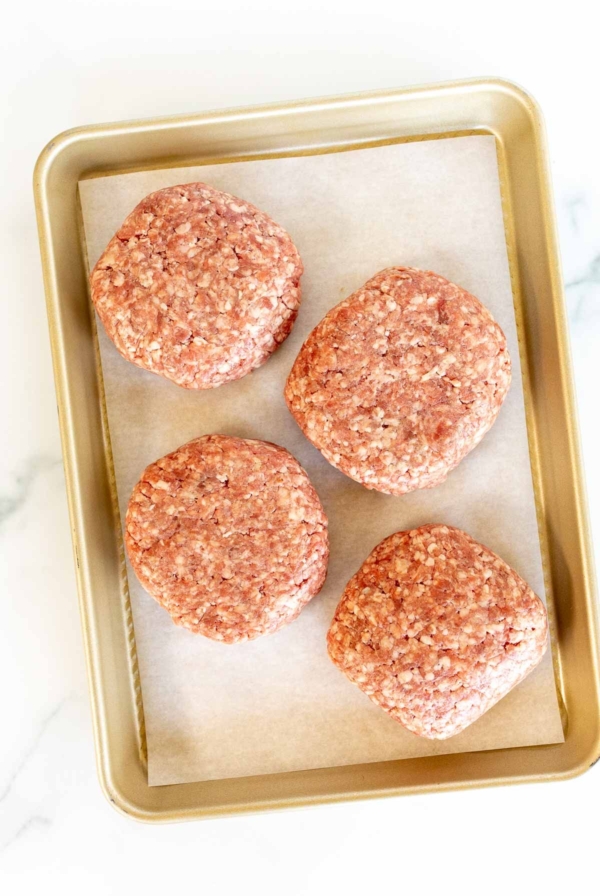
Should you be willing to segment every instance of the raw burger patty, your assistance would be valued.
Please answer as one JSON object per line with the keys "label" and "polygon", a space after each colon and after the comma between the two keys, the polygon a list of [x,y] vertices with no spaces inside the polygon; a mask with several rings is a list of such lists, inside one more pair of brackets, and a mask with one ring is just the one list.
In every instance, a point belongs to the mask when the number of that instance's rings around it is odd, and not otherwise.
{"label": "raw burger patty", "polygon": [[299,254],[286,231],[251,204],[199,182],[160,190],[146,197],[129,215],[100,258],[91,274],[91,298],[107,333],[125,358],[186,388],[207,389],[241,377],[262,364],[291,331],[300,303],[300,279],[303,269]]}
{"label": "raw burger patty", "polygon": [[290,373],[285,390],[287,404],[304,433],[331,464],[366,487],[395,495],[438,485],[478,443],[494,422],[510,385],[510,360],[503,331],[478,299],[437,274],[411,268],[393,267],[380,272],[358,291],[331,310],[307,338]]}
{"label": "raw burger patty", "polygon": [[460,733],[502,698],[538,664],[545,652],[547,640],[547,619],[544,605],[518,574],[499,557],[460,530],[440,525],[431,525],[394,534],[379,544],[347,585],[327,635],[329,653],[334,663],[377,704],[413,733],[432,739],[444,739]]}
{"label": "raw burger patty", "polygon": [[125,541],[130,561],[143,587],[170,613],[174,622],[213,639],[230,643],[249,640],[276,630],[294,619],[324,583],[329,552],[326,515],[305,472],[287,450],[270,443],[211,434],[192,441],[147,467],[131,496],[125,520]]}

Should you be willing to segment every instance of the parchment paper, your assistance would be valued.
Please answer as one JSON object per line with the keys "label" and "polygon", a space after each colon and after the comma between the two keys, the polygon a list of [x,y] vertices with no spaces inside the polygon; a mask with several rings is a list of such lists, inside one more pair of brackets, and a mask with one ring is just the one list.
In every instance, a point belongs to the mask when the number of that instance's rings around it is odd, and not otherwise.
{"label": "parchment paper", "polygon": [[[306,469],[323,502],[330,522],[331,559],[326,586],[291,626],[249,644],[226,646],[177,628],[129,572],[147,735],[150,785],[157,785],[449,753],[563,741],[550,654],[522,684],[464,733],[447,741],[429,742],[406,731],[371,702],[335,668],[326,655],[325,633],[344,586],[379,540],[396,531],[435,521],[460,527],[498,553],[543,597],[544,588],[528,451],[517,338],[503,226],[494,138],[471,136],[313,156],[135,173],[81,181],[80,188],[90,268],[127,214],[147,193],[165,186],[200,180],[250,200],[289,230],[304,260],[303,303],[293,333],[266,365],[240,381],[209,391],[191,392],[135,367],[120,356],[98,323],[102,363],[120,509],[124,515],[131,490],[146,465],[194,437],[213,432],[269,440],[288,448]],[[327,310],[381,269],[394,263],[432,269],[471,291],[487,305],[507,335],[513,366],[513,385],[493,429],[442,486],[397,498],[366,490],[331,467],[300,433],[282,398],[283,384],[303,340]]]}

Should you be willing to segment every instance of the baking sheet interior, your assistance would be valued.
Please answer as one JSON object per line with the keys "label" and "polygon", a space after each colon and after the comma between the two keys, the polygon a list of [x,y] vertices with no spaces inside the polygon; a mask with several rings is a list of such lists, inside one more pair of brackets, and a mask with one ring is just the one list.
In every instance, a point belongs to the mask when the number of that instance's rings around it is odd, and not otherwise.
{"label": "baking sheet interior", "polygon": [[[79,185],[89,263],[93,264],[128,212],[148,193],[161,187],[199,180],[245,198],[267,212],[290,232],[304,260],[303,303],[292,334],[265,366],[241,380],[210,391],[190,392],[127,363],[97,325],[120,515],[144,466],[194,437],[212,432],[269,440],[288,448],[306,469],[329,516],[332,554],[326,586],[293,624],[274,635],[232,648],[177,628],[128,571],[147,732],[149,784],[158,785],[449,753],[558,742],[563,740],[550,652],[529,678],[463,734],[443,742],[426,741],[406,732],[345,679],[326,656],[325,633],[345,584],[378,541],[395,531],[434,521],[458,526],[499,554],[543,597],[545,592],[529,459],[518,343],[505,241],[494,137],[467,136],[327,154],[141,172],[80,181]],[[283,402],[283,384],[304,339],[326,311],[384,267],[396,264],[432,269],[474,293],[489,308],[506,333],[513,364],[513,385],[493,429],[442,486],[398,498],[364,489],[331,467],[302,435]]]}

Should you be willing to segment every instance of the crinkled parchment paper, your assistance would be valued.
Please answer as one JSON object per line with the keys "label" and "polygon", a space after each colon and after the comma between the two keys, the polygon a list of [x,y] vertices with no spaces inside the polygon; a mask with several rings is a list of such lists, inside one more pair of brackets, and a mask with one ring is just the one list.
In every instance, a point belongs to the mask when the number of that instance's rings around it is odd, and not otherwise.
{"label": "crinkled parchment paper", "polygon": [[[225,646],[178,628],[129,573],[147,733],[150,785],[157,785],[429,755],[563,741],[550,653],[528,678],[473,726],[451,740],[432,743],[409,733],[380,710],[333,666],[326,654],[325,633],[345,583],[377,543],[392,532],[430,522],[442,522],[462,528],[505,558],[541,596],[545,595],[528,451],[517,337],[505,243],[494,138],[470,136],[311,156],[142,172],[81,181],[80,188],[90,267],[125,217],[146,194],[162,187],[199,180],[249,200],[287,228],[304,260],[303,303],[292,335],[263,367],[240,381],[209,391],[189,392],[130,364],[119,355],[98,323],[103,372],[120,510],[124,514],[132,488],[146,465],[192,438],[213,432],[264,439],[286,446],[304,466],[321,497],[330,521],[331,559],[326,586],[290,627],[246,645]],[[513,385],[493,429],[442,486],[397,498],[368,491],[332,468],[302,435],[287,410],[282,394],[284,382],[303,339],[329,309],[384,267],[399,264],[432,269],[476,294],[488,307],[506,332],[513,363]]]}

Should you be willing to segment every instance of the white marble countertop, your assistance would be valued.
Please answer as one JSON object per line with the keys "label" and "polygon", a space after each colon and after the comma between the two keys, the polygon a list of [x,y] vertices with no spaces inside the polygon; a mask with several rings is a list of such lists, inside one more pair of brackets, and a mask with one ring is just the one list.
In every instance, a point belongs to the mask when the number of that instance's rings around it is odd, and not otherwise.
{"label": "white marble countertop", "polygon": [[116,814],[106,803],[97,782],[31,186],[32,165],[45,142],[64,129],[81,124],[484,75],[507,76],[528,88],[542,105],[547,121],[593,530],[600,547],[600,477],[596,463],[599,429],[596,353],[600,347],[600,168],[598,162],[597,33],[584,0],[569,3],[568,14],[541,21],[539,4],[505,1],[495,22],[489,6],[476,2],[415,4],[407,13],[402,4],[338,2],[230,2],[219,12],[189,0],[56,0],[51,5],[36,0],[13,8],[12,29],[4,29],[0,59],[5,99],[5,135],[1,144],[3,209],[0,225],[3,279],[0,365],[3,373],[0,490],[2,736],[0,740],[0,891],[7,893],[125,893],[131,886],[150,894],[185,884],[227,894],[249,889],[266,893],[359,892],[401,884],[432,892],[460,874],[461,889],[480,888],[491,873],[517,892],[547,888],[593,889],[598,841],[592,814],[600,801],[600,766],[571,782],[397,799],[165,827],[145,827]]}

